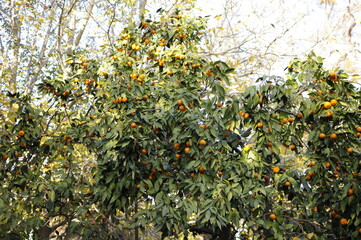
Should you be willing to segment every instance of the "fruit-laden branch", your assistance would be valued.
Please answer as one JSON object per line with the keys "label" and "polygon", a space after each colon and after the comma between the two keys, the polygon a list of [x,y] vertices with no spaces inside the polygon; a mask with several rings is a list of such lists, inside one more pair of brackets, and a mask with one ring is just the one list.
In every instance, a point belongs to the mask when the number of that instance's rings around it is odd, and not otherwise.
{"label": "fruit-laden branch", "polygon": [[308,219],[297,219],[290,217],[285,216],[283,217],[291,220],[289,221],[295,222],[297,225],[302,226],[301,222],[306,222],[308,223],[316,229],[318,230],[316,231],[320,231],[321,228],[329,231],[332,230],[328,228],[318,223],[319,222],[312,221]]}

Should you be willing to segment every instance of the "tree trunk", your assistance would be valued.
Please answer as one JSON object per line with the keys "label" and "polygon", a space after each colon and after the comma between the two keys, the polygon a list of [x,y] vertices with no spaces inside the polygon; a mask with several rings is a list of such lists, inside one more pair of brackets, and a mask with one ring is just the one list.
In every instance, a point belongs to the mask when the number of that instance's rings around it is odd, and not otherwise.
{"label": "tree trunk", "polygon": [[42,226],[44,227],[41,227],[37,230],[35,234],[38,240],[47,240],[49,239],[51,232],[52,234],[52,230],[51,228],[47,226]]}
{"label": "tree trunk", "polygon": [[234,234],[232,234],[232,229],[230,224],[220,229],[218,233],[217,232],[218,239],[227,240],[233,240],[234,238]]}
{"label": "tree trunk", "polygon": [[235,232],[232,224],[227,224],[229,225],[222,227],[221,229],[217,228],[214,232],[212,229],[205,227],[192,226],[190,229],[191,231],[196,233],[199,234],[205,234],[211,236],[211,239],[216,240],[234,240],[236,231]]}

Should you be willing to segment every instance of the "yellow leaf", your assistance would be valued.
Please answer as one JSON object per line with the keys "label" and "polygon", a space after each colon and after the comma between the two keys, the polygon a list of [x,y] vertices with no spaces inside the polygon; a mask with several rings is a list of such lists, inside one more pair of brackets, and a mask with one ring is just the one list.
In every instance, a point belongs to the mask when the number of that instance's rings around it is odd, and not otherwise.
{"label": "yellow leaf", "polygon": [[222,16],[221,14],[219,15],[218,15],[214,17],[217,21],[221,20]]}

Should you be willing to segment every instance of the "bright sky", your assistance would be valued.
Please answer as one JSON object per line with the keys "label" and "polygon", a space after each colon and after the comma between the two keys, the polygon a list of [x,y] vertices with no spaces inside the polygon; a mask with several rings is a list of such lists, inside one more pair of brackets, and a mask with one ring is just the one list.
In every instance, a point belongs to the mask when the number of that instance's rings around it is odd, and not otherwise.
{"label": "bright sky", "polygon": [[[348,1],[336,0],[335,6],[321,4],[319,0],[300,0],[296,1],[282,0],[265,1],[253,0],[237,0],[237,6],[230,6],[230,0],[197,0],[197,7],[202,13],[199,15],[211,15],[209,23],[210,27],[219,25],[223,18],[219,21],[215,18],[225,12],[231,12],[228,17],[229,24],[235,32],[239,32],[238,39],[250,34],[247,29],[259,33],[254,41],[245,46],[251,48],[252,44],[261,45],[266,45],[275,40],[271,48],[272,52],[280,56],[284,56],[284,62],[280,62],[279,68],[286,66],[293,56],[301,57],[305,54],[313,50],[319,55],[326,58],[327,67],[334,68],[338,66],[351,72],[360,73],[361,65],[360,59],[361,45],[361,3],[353,1]],[[355,21],[356,25],[352,28],[352,38],[348,38],[348,30]],[[271,74],[279,73],[279,70],[274,69],[275,65]],[[355,19],[353,19],[348,10],[348,5],[351,5],[350,11]]]}

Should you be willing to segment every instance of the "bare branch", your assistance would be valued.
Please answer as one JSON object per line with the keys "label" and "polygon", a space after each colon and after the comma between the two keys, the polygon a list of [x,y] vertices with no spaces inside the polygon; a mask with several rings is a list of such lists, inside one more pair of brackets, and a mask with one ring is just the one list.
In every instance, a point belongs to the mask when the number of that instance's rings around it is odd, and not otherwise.
{"label": "bare branch", "polygon": [[92,13],[95,2],[93,1],[91,1],[89,5],[87,10],[88,14],[86,18],[85,17],[85,22],[83,26],[79,32],[73,45],[73,49],[77,46],[78,46],[83,35],[86,27],[88,24],[90,18],[90,14]]}

